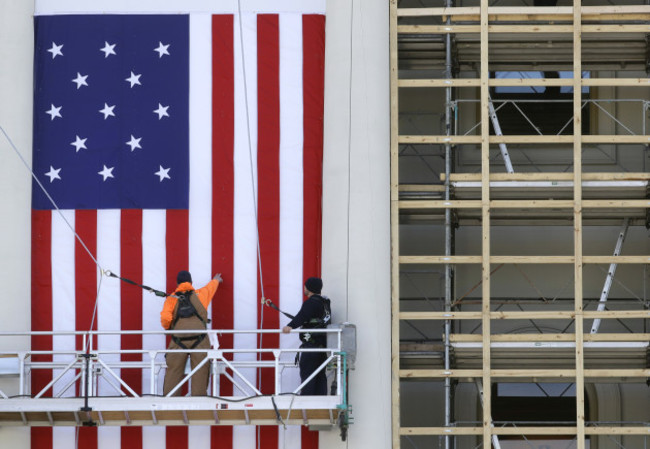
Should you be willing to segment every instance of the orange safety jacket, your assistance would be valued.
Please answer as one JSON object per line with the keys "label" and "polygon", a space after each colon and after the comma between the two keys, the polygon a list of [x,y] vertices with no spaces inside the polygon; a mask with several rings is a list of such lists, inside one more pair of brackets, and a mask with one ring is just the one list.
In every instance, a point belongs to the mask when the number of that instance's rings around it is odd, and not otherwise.
{"label": "orange safety jacket", "polygon": [[[204,307],[207,310],[210,303],[219,286],[219,281],[213,279],[205,286],[197,290],[196,291],[190,282],[184,282],[178,285],[174,293],[187,291],[194,289],[201,303]],[[169,329],[170,326],[173,320],[173,315],[178,298],[170,296],[168,296],[165,301],[161,314],[161,324],[164,329]]]}

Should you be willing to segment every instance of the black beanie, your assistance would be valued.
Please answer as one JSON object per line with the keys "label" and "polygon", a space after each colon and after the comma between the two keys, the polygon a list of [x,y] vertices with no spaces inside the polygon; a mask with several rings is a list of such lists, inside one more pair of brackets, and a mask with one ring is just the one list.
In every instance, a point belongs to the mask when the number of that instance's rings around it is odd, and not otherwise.
{"label": "black beanie", "polygon": [[323,286],[323,283],[321,279],[316,277],[309,277],[305,283],[305,285],[306,289],[311,292],[316,294],[320,294]]}
{"label": "black beanie", "polygon": [[182,270],[178,272],[177,279],[177,284],[182,284],[180,283],[187,282],[192,283],[192,279],[191,274],[187,271]]}

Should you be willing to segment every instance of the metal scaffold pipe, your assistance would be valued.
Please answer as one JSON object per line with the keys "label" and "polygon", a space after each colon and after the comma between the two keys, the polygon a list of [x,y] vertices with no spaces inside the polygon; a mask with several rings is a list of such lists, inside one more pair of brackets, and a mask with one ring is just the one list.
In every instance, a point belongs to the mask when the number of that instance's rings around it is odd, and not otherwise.
{"label": "metal scaffold pipe", "polygon": [[[453,111],[452,96],[452,86],[445,87],[445,135],[451,136],[452,115]],[[452,415],[451,411],[452,403],[452,387],[451,378],[444,378],[445,400],[445,426],[450,426],[452,421]],[[450,200],[451,156],[451,146],[448,142],[445,146],[445,189],[444,193],[446,202]],[[448,207],[445,211],[445,256],[451,256],[452,252],[452,234],[453,230],[451,218],[451,211]],[[452,265],[446,263],[445,268],[445,311],[451,311],[452,295]],[[450,370],[450,346],[451,320],[446,320],[444,324],[444,365],[446,370]],[[451,52],[452,38],[449,32],[445,37],[445,46],[446,50],[445,61],[445,78],[449,79],[453,78]],[[450,435],[445,435],[444,439],[445,443],[445,449],[451,449]],[[453,7],[453,0],[446,0],[446,7]],[[450,24],[450,16],[445,20]]]}

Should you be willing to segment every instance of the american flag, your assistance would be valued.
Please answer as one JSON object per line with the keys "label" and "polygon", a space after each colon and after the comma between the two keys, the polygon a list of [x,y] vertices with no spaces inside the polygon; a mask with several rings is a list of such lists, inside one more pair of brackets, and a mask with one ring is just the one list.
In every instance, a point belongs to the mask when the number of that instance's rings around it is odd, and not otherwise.
{"label": "american flag", "polygon": [[[101,267],[134,281],[171,292],[179,269],[191,270],[196,288],[203,285],[218,271],[225,281],[215,296],[210,312],[214,329],[279,329],[286,321],[273,311],[260,312],[261,287],[257,253],[258,231],[265,296],[287,311],[299,310],[303,279],[320,273],[324,46],[324,15],[293,12],[258,14],[246,12],[239,14],[89,15],[43,15],[35,17],[34,172],[61,210],[57,211],[35,183],[33,190],[32,247],[32,327],[33,331],[106,330],[160,330],[161,299],[130,285],[102,276],[89,251]],[[31,444],[35,448],[238,448],[318,448],[318,434],[298,427],[166,427],[33,428]],[[165,337],[161,336],[102,336],[99,349],[166,347]],[[73,337],[34,337],[32,349],[83,349]],[[297,346],[296,335],[273,337],[265,336],[263,346]],[[148,378],[138,371],[121,374],[136,391],[142,391]],[[256,346],[255,337],[228,338],[223,334],[221,347]],[[32,375],[32,391],[38,391],[52,379],[52,371]],[[260,378],[263,392],[273,379]],[[91,320],[97,297],[96,320]],[[86,247],[75,238],[69,223]],[[230,394],[226,385],[220,393]]]}

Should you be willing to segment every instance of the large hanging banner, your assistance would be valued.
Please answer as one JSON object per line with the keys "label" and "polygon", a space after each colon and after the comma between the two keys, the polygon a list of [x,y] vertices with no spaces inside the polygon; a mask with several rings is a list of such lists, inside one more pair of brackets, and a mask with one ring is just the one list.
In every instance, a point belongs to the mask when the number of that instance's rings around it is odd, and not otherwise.
{"label": "large hanging banner", "polygon": [[[279,329],[287,321],[271,309],[261,310],[262,291],[285,311],[297,311],[302,303],[302,283],[307,276],[320,276],[325,18],[324,2],[318,1],[305,10],[278,7],[275,12],[233,8],[229,11],[153,11],[97,10],[75,10],[89,2],[60,2],[66,9],[51,11],[50,2],[37,2],[35,23],[34,172],[56,204],[56,208],[35,182],[33,189],[32,250],[32,331],[160,330],[161,299],[136,287],[100,275],[99,266],[139,283],[172,292],[178,271],[188,268],[198,289],[220,271],[224,279],[209,310],[213,329]],[[317,433],[296,427],[150,427],[32,428],[32,448],[238,448],[318,448]],[[98,349],[162,349],[167,346],[163,335],[101,336]],[[259,342],[254,335],[231,338],[224,334],[220,339],[221,347],[297,347],[297,336],[267,335]],[[82,350],[82,342],[74,337],[33,337],[33,350]],[[148,388],[149,373],[122,371],[122,377],[139,393]],[[55,370],[32,373],[32,391],[40,391],[56,374]],[[250,369],[249,380],[272,392],[273,378]],[[99,393],[110,395],[110,385],[99,384]],[[287,382],[299,383],[297,372]],[[136,2],[111,2],[126,7]],[[135,360],[136,355],[122,356],[122,360]],[[224,386],[221,395],[233,394]]]}

